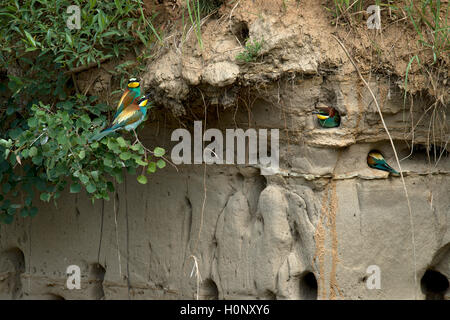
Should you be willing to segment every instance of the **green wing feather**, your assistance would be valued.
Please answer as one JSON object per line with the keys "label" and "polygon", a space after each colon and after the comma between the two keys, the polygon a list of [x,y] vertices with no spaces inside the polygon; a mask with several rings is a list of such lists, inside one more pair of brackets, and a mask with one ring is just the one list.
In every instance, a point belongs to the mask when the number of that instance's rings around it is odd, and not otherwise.
{"label": "green wing feather", "polygon": [[384,159],[377,159],[369,155],[367,161],[369,166],[375,169],[376,169],[393,173],[394,174],[399,174],[397,171],[390,166],[389,165]]}
{"label": "green wing feather", "polygon": [[331,117],[327,118],[329,119],[321,120],[319,118],[319,121],[322,127],[328,128],[332,128],[337,127],[340,125],[340,116],[336,114],[335,116]]}
{"label": "green wing feather", "polygon": [[392,168],[392,167],[388,165],[386,161],[382,160],[376,160],[375,167],[376,168],[385,171],[392,172],[390,173],[398,174],[398,172]]}

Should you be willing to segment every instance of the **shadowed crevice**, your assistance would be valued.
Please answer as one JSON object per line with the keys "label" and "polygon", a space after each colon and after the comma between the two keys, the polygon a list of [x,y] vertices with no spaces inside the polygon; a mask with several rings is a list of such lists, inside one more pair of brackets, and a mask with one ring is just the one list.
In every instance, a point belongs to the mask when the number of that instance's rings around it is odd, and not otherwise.
{"label": "shadowed crevice", "polygon": [[317,280],[313,272],[307,272],[300,277],[299,285],[300,287],[300,299],[305,300],[317,300],[318,292],[318,287]]}
{"label": "shadowed crevice", "polygon": [[90,265],[89,276],[90,280],[89,282],[93,284],[90,290],[91,290],[91,295],[92,299],[98,300],[103,299],[105,295],[104,292],[103,283],[106,271],[106,270],[102,265],[98,263],[93,263],[95,264]]}
{"label": "shadowed crevice", "polygon": [[446,276],[437,271],[429,269],[425,273],[421,280],[421,290],[425,295],[427,300],[444,300],[445,294],[449,287],[449,282]]}
{"label": "shadowed crevice", "polygon": [[200,295],[201,299],[206,300],[218,300],[219,297],[218,288],[215,282],[211,279],[206,279],[206,280],[202,282],[200,289]]}
{"label": "shadowed crevice", "polygon": [[14,300],[22,298],[23,295],[21,278],[21,274],[25,272],[25,261],[24,254],[21,249],[17,248],[12,248],[2,252],[0,255],[0,275],[3,275],[2,280],[0,280],[0,294],[5,293],[12,299]]}

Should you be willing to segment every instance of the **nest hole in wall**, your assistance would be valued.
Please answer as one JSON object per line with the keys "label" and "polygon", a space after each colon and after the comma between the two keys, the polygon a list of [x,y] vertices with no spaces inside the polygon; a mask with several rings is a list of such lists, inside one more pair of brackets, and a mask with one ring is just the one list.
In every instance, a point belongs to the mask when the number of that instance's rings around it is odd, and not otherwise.
{"label": "nest hole in wall", "polygon": [[25,259],[23,251],[16,247],[1,252],[0,257],[0,273],[3,272],[9,273],[9,275],[4,281],[8,282],[8,286],[10,289],[11,298],[13,300],[22,298],[23,294],[22,287],[21,274],[25,273]]}
{"label": "nest hole in wall", "polygon": [[317,280],[313,272],[308,272],[304,274],[300,277],[299,287],[300,285],[300,298],[303,300],[317,300],[318,294],[318,287]]}
{"label": "nest hole in wall", "polygon": [[103,283],[106,271],[106,270],[102,265],[98,263],[95,263],[90,265],[90,269],[89,274],[90,281],[88,282],[92,283],[92,287],[90,289],[90,296],[94,299],[99,300],[104,298],[105,296],[104,292]]}
{"label": "nest hole in wall", "polygon": [[249,28],[247,22],[243,21],[241,21],[231,26],[231,31],[236,37],[241,44],[241,45],[245,45],[246,40],[249,38]]}
{"label": "nest hole in wall", "polygon": [[425,273],[421,280],[421,288],[426,297],[426,300],[444,300],[445,294],[449,287],[449,282],[446,276],[439,272],[434,270],[428,269]]}
{"label": "nest hole in wall", "polygon": [[218,288],[215,282],[211,279],[207,279],[202,282],[200,289],[200,294],[199,294],[202,300],[218,300],[219,298]]}

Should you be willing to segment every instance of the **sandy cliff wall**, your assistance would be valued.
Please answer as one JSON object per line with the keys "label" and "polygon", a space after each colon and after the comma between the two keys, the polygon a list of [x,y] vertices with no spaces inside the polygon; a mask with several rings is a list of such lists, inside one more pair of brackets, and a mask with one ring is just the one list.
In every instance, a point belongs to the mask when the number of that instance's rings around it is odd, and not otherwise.
{"label": "sandy cliff wall", "polygon": [[[10,226],[0,226],[0,298],[83,299],[164,299],[195,298],[198,292],[200,299],[400,299],[449,298],[448,280],[450,276],[450,160],[445,151],[449,133],[430,135],[431,113],[425,112],[433,100],[426,92],[412,96],[412,110],[404,108],[403,95],[395,69],[405,61],[400,59],[392,74],[363,72],[377,98],[400,157],[412,211],[410,215],[401,178],[368,168],[366,161],[367,153],[374,148],[382,151],[389,163],[398,170],[391,146],[369,92],[332,36],[335,28],[330,26],[323,8],[311,1],[284,11],[277,1],[244,1],[239,5],[224,8],[221,16],[207,20],[203,27],[204,50],[200,50],[193,33],[183,45],[176,43],[161,50],[142,76],[145,88],[152,92],[157,109],[140,135],[145,145],[171,148],[170,134],[175,128],[184,127],[192,131],[194,120],[200,120],[206,128],[280,129],[280,172],[263,176],[258,166],[234,165],[191,165],[169,166],[151,176],[149,185],[142,186],[129,174],[112,201],[92,204],[86,195],[63,195],[56,209],[53,204],[42,205],[40,214],[34,218],[18,219]],[[243,49],[240,43],[247,34],[254,39],[264,39],[262,55],[255,63],[238,63],[234,56]],[[311,113],[319,103],[332,106],[342,115],[341,127],[332,129],[322,129]],[[82,278],[81,290],[67,290],[65,269],[70,265],[80,265]],[[380,267],[381,289],[367,289],[368,266]],[[434,145],[445,145],[436,156],[429,159],[424,150],[431,140]],[[435,124],[438,132],[448,128],[450,115],[447,107],[442,121]],[[196,261],[201,279],[190,275]],[[385,42],[393,41],[387,30]],[[410,150],[413,137],[416,148]]]}

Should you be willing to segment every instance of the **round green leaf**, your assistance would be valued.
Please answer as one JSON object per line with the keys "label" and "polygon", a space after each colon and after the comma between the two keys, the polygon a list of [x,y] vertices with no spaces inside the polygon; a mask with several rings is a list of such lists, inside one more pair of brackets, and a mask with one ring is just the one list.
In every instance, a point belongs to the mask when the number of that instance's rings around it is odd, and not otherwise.
{"label": "round green leaf", "polygon": [[38,151],[36,147],[34,146],[30,148],[28,155],[31,157],[33,157],[37,155]]}
{"label": "round green leaf", "polygon": [[129,148],[134,151],[138,151],[142,149],[142,146],[140,144],[137,144],[133,145]]}
{"label": "round green leaf", "polygon": [[141,175],[137,177],[137,181],[142,184],[147,184],[147,177],[145,175]]}
{"label": "round green leaf", "polygon": [[30,206],[32,202],[33,198],[32,200],[31,194],[30,196],[29,194],[25,200],[25,204],[26,206]]}
{"label": "round green leaf", "polygon": [[147,171],[149,174],[154,173],[156,170],[156,163],[154,162],[150,162],[148,166]]}
{"label": "round green leaf", "polygon": [[71,183],[70,189],[70,193],[79,193],[81,190],[81,185],[78,183],[73,183],[72,185]]}
{"label": "round green leaf", "polygon": [[3,139],[0,139],[0,146],[2,146],[6,148],[10,148],[12,145],[12,141],[11,139],[7,140]]}
{"label": "round green leaf", "polygon": [[83,174],[81,174],[79,178],[82,183],[86,185],[89,181],[89,177]]}
{"label": "round green leaf", "polygon": [[91,183],[87,185],[86,188],[87,192],[90,193],[94,193],[97,189],[95,185]]}
{"label": "round green leaf", "polygon": [[33,157],[32,158],[32,162],[36,165],[41,165],[42,161],[43,161],[43,157],[41,156],[35,156]]}
{"label": "round green leaf", "polygon": [[31,128],[33,128],[37,126],[38,122],[38,120],[34,117],[32,117],[28,119],[28,126]]}
{"label": "round green leaf", "polygon": [[22,217],[25,217],[29,215],[29,211],[28,208],[25,207],[21,209],[20,214]]}
{"label": "round green leaf", "polygon": [[165,150],[163,148],[157,147],[154,150],[154,154],[156,157],[160,157],[164,155],[165,154]]}
{"label": "round green leaf", "polygon": [[4,223],[7,224],[11,224],[14,218],[12,215],[6,215],[3,219]]}
{"label": "round green leaf", "polygon": [[127,145],[127,144],[123,137],[119,137],[118,136],[117,141],[120,147],[126,147]]}
{"label": "round green leaf", "polygon": [[99,177],[99,171],[95,170],[96,171],[91,171],[91,175],[95,181],[98,181]]}
{"label": "round green leaf", "polygon": [[32,207],[28,212],[28,215],[31,217],[33,217],[37,214],[38,210],[36,207]]}
{"label": "round green leaf", "polygon": [[161,169],[165,167],[166,166],[166,162],[164,160],[160,159],[156,162],[157,167]]}
{"label": "round green leaf", "polygon": [[129,166],[126,168],[128,173],[132,175],[136,174],[136,168],[132,166]]}
{"label": "round green leaf", "polygon": [[141,158],[137,158],[136,160],[135,158],[135,161],[138,165],[145,166],[147,165],[147,162],[143,161]]}
{"label": "round green leaf", "polygon": [[50,200],[51,196],[51,194],[47,193],[41,193],[40,198],[42,201],[47,202]]}
{"label": "round green leaf", "polygon": [[123,161],[128,160],[131,158],[132,154],[128,152],[124,152],[120,154],[120,159],[125,160]]}

